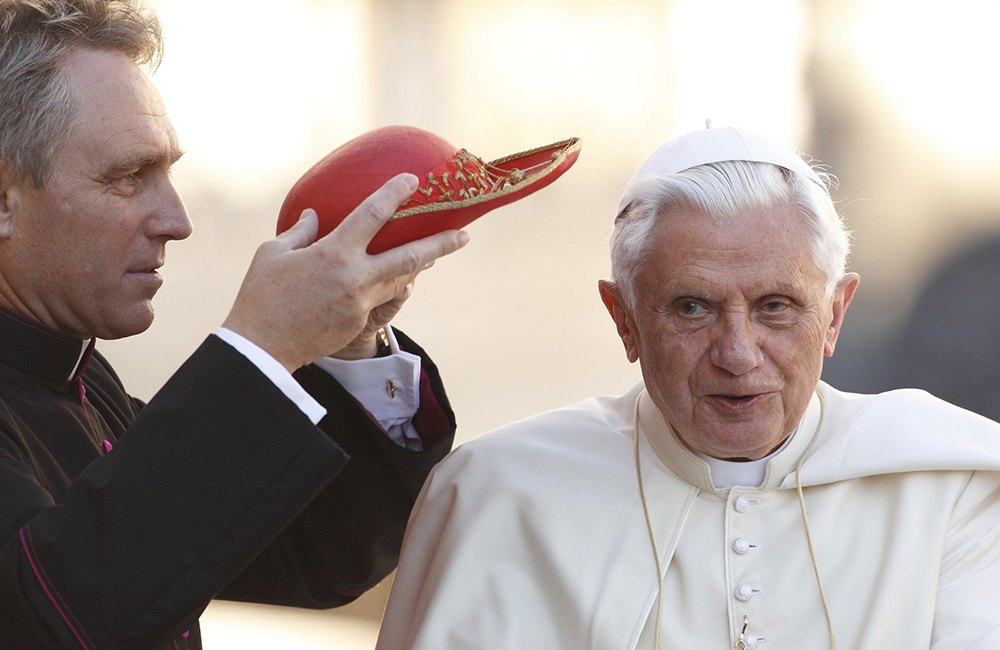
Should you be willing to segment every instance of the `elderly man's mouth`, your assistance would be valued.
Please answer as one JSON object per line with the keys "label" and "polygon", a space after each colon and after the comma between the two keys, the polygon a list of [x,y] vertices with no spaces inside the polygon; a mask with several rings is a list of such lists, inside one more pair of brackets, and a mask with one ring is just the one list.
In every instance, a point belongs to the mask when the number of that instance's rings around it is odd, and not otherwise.
{"label": "elderly man's mouth", "polygon": [[707,400],[717,409],[730,412],[743,412],[752,409],[761,404],[766,400],[770,393],[755,393],[753,394],[717,394],[708,396]]}

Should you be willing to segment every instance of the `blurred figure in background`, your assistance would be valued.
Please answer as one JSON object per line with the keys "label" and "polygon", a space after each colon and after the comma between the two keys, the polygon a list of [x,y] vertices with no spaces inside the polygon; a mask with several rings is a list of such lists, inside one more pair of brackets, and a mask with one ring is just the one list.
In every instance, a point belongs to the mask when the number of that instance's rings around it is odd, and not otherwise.
{"label": "blurred figure in background", "polygon": [[1000,241],[994,238],[978,242],[959,251],[932,275],[918,296],[911,315],[901,328],[886,363],[888,370],[886,379],[891,386],[922,388],[941,398],[1000,422],[1000,278]]}
{"label": "blurred figure in background", "polygon": [[[169,177],[181,151],[161,98],[140,66],[155,70],[163,49],[157,18],[132,0],[0,0],[0,564],[0,643],[6,648],[201,648],[198,617],[213,597],[314,607],[346,604],[394,569],[407,516],[428,469],[450,449],[455,422],[434,365],[401,333],[379,333],[407,299],[417,272],[465,243],[465,235],[451,230],[374,256],[366,253],[368,242],[418,184],[412,174],[395,177],[358,207],[334,233],[317,241],[317,216],[307,209],[294,227],[259,248],[228,317],[147,405],[131,398],[106,360],[95,349],[95,341],[136,335],[150,326],[167,241],[185,239],[193,227]],[[411,404],[409,415],[383,412],[389,398]],[[386,372],[404,374],[386,398]]]}

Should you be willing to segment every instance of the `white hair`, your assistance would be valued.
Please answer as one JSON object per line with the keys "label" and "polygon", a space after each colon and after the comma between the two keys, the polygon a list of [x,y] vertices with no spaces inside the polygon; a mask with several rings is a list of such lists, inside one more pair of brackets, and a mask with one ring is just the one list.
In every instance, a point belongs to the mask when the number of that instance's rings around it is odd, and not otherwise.
{"label": "white hair", "polygon": [[826,186],[773,164],[744,161],[725,161],[696,166],[674,174],[644,177],[631,181],[625,189],[623,200],[625,207],[617,217],[610,241],[612,276],[628,304],[634,305],[634,282],[639,267],[649,249],[651,234],[656,223],[678,209],[696,211],[720,225],[733,222],[742,215],[784,205],[795,206],[808,228],[812,258],[817,267],[826,274],[825,288],[828,298],[845,273],[850,246],[850,234],[832,201],[828,188],[835,185],[835,179],[820,169],[813,167]]}

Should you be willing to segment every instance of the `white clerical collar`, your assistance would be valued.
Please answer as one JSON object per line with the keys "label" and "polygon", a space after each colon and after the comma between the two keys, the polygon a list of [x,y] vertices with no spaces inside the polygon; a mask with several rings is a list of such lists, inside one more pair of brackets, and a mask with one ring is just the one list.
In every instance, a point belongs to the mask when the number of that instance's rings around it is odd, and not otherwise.
{"label": "white clerical collar", "polygon": [[[730,489],[732,485],[722,487],[727,483],[766,490],[777,488],[788,474],[794,471],[797,463],[817,434],[822,420],[822,409],[819,396],[814,393],[795,431],[779,449],[757,463],[764,468],[762,479],[758,469],[751,475],[743,475],[744,467],[737,468],[740,474],[735,481],[722,469],[723,475],[719,475],[717,466],[691,450],[675,434],[647,393],[643,391],[639,398],[639,415],[640,431],[654,453],[668,470],[691,485],[703,490],[713,492]],[[751,463],[733,463],[725,461],[714,461],[728,465],[750,465]]]}
{"label": "white clerical collar", "polygon": [[798,429],[798,427],[779,447],[766,456],[758,460],[737,462],[714,458],[699,452],[694,452],[709,465],[713,483],[717,489],[728,489],[736,486],[753,487],[759,487],[763,483],[768,461],[788,446]]}

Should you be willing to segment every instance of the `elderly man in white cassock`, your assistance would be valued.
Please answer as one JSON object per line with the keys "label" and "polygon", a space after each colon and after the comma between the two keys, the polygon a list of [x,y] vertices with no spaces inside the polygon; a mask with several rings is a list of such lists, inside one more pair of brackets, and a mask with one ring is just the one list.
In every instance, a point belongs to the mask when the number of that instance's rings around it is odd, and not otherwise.
{"label": "elderly man in white cassock", "polygon": [[831,356],[859,277],[845,271],[849,236],[828,193],[828,179],[790,149],[747,130],[728,128],[690,133],[660,147],[625,188],[611,241],[613,281],[600,281],[600,292],[631,362],[640,361],[643,381],[623,396],[598,398],[519,422],[465,444],[435,468],[413,513],[378,645],[382,650],[535,649],[830,649],[855,650],[1000,648],[1000,425],[913,389],[868,395],[843,393],[819,380],[824,356]]}

